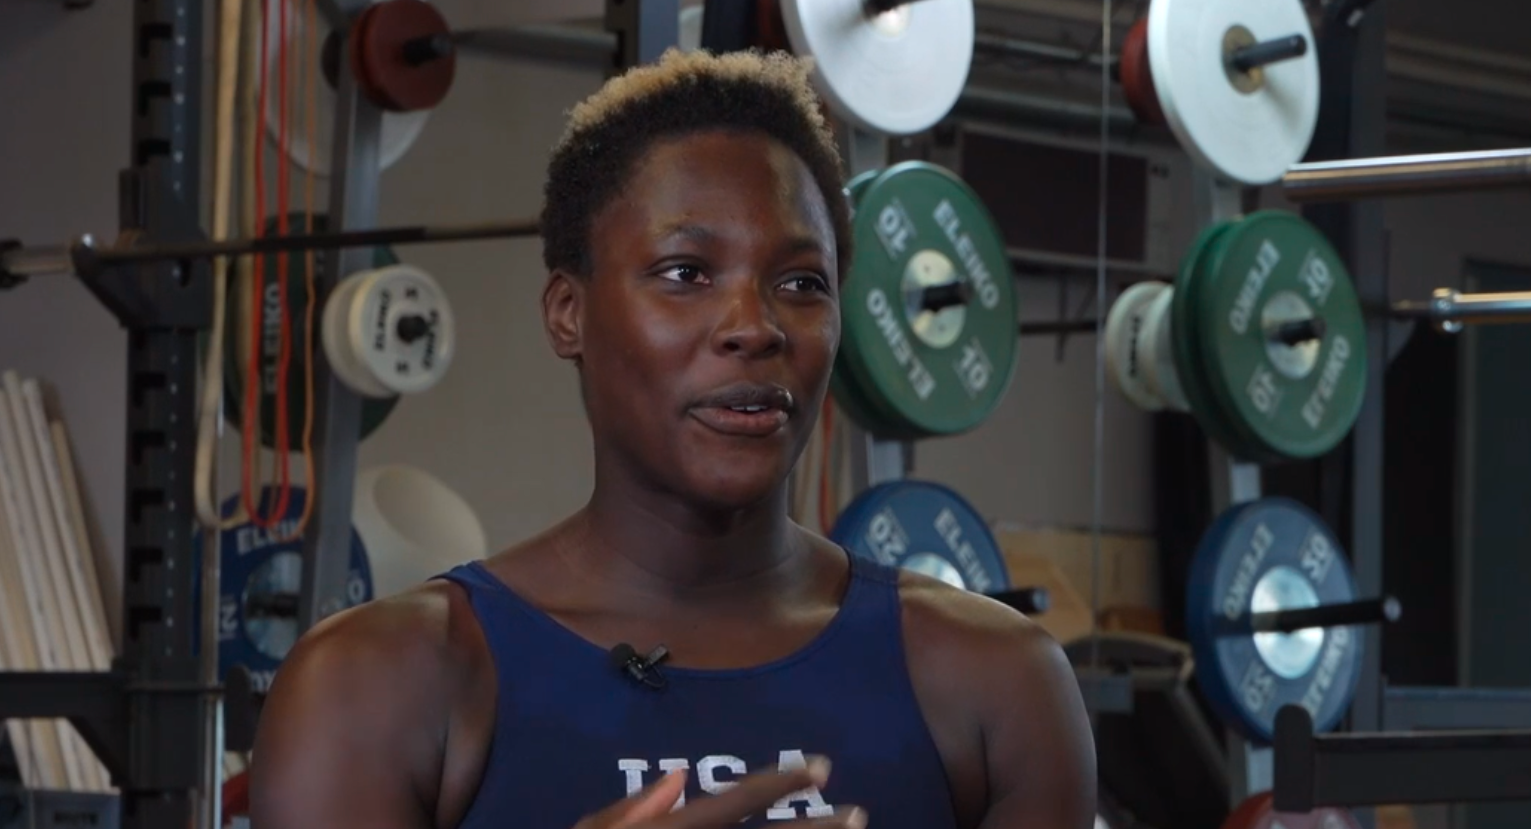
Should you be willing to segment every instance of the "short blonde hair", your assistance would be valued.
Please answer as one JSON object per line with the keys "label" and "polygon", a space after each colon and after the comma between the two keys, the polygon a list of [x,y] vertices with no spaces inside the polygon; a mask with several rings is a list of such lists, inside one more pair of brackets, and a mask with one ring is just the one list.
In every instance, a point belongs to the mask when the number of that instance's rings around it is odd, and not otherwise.
{"label": "short blonde hair", "polygon": [[570,111],[566,128],[553,150],[548,170],[542,219],[545,266],[582,275],[589,274],[588,234],[593,216],[621,190],[636,161],[656,140],[709,129],[732,129],[760,133],[781,142],[804,161],[822,192],[835,230],[841,279],[847,274],[851,249],[849,207],[844,194],[844,174],[835,138],[810,81],[810,61],[784,52],[741,51],[719,54],[671,49],[656,63],[638,66],[610,80]]}

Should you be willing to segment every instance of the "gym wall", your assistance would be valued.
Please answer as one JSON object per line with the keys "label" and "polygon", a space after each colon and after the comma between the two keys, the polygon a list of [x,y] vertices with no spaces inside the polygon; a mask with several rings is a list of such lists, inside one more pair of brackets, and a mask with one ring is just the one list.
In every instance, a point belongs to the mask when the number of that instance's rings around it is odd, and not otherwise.
{"label": "gym wall", "polygon": [[[404,247],[401,257],[439,276],[459,318],[461,349],[444,382],[423,396],[403,400],[386,424],[361,445],[361,466],[397,461],[426,469],[462,494],[478,513],[494,550],[526,538],[584,503],[590,484],[590,451],[572,369],[553,358],[542,333],[538,303],[543,277],[535,239]],[[85,12],[65,13],[57,2],[34,0],[0,10],[0,108],[13,128],[0,132],[0,217],[5,233],[39,245],[85,231],[108,239],[116,233],[116,171],[127,163],[130,4],[102,1]],[[465,222],[530,215],[538,208],[546,151],[558,134],[565,109],[600,83],[599,72],[472,59],[461,61],[454,88],[410,153],[382,177],[380,222]],[[1025,339],[1014,382],[1001,412],[972,434],[918,445],[915,475],[952,484],[993,522],[1085,527],[1092,515],[1091,455],[1095,393],[1094,337],[1075,336],[1058,357],[1055,337]],[[124,448],[124,334],[94,298],[73,281],[53,278],[0,296],[0,365],[43,377],[57,391],[76,449],[91,513],[97,521],[103,585],[115,636],[119,618]],[[1420,296],[1459,279],[1464,256],[1516,262],[1524,242],[1513,229],[1531,216],[1531,197],[1486,194],[1388,204],[1397,295]],[[1143,534],[1152,531],[1151,420],[1106,388],[1104,527]],[[508,24],[600,13],[595,0],[524,0],[512,6],[467,0],[438,0],[457,25]],[[1051,319],[1057,308],[1056,283],[1025,279],[1019,286],[1024,319]],[[238,440],[230,436],[220,460],[224,493],[237,487]],[[64,136],[78,140],[78,154],[58,151]]]}

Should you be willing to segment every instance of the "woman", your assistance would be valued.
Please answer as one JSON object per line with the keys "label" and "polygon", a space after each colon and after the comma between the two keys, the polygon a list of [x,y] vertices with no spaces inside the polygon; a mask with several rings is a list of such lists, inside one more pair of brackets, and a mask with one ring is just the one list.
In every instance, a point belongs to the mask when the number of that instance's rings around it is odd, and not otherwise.
{"label": "woman", "polygon": [[587,506],[543,534],[410,592],[330,618],[307,634],[288,657],[265,706],[251,775],[254,829],[654,827],[704,829],[766,824],[925,829],[1088,829],[1094,820],[1094,762],[1090,731],[1071,670],[1054,641],[1020,614],[977,595],[861,560],[788,519],[787,481],[824,399],[840,333],[839,286],[851,257],[848,210],[835,146],[800,61],[784,55],[675,53],[612,81],[574,111],[549,167],[543,225],[547,269],[543,316],[554,352],[577,370],[594,444],[595,486]]}

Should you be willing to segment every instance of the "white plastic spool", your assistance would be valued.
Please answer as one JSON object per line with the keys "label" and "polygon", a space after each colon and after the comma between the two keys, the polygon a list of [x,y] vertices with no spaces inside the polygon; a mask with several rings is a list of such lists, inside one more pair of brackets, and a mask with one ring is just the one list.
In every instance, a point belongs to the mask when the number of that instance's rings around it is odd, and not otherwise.
{"label": "white plastic spool", "polygon": [[1190,411],[1175,367],[1172,334],[1172,308],[1174,288],[1163,282],[1142,282],[1128,288],[1112,307],[1106,322],[1106,359],[1108,372],[1120,392],[1139,409],[1151,412],[1166,410]]}

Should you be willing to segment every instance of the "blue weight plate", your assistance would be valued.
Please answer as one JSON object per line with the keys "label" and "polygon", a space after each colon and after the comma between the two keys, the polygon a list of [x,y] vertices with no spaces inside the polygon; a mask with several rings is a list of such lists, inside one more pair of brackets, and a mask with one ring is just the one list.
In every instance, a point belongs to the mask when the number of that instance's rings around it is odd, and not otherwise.
{"label": "blue weight plate", "polygon": [[1307,629],[1288,634],[1250,632],[1250,613],[1356,601],[1356,588],[1343,548],[1318,515],[1294,500],[1273,497],[1238,505],[1224,512],[1203,536],[1190,570],[1187,605],[1187,628],[1194,656],[1196,680],[1216,714],[1250,741],[1266,746],[1273,739],[1275,717],[1282,705],[1297,704],[1308,708],[1318,732],[1334,729],[1353,700],[1363,654],[1363,640],[1359,627]]}
{"label": "blue weight plate", "polygon": [[[219,678],[235,665],[243,665],[250,673],[254,690],[262,694],[268,689],[277,669],[297,638],[297,619],[286,611],[295,611],[295,598],[301,590],[303,537],[282,541],[291,534],[302,514],[307,491],[293,486],[287,507],[278,523],[268,530],[247,521],[220,533]],[[350,571],[346,589],[348,606],[363,604],[374,597],[369,558],[358,533],[351,531]],[[268,486],[261,494],[258,509],[261,515],[269,514],[277,488]],[[225,518],[237,513],[241,499],[237,495],[224,502],[221,513]],[[203,534],[197,531],[194,544],[199,578]]]}
{"label": "blue weight plate", "polygon": [[829,536],[854,554],[892,566],[919,572],[975,592],[991,594],[1011,589],[1008,573],[1001,550],[984,520],[959,494],[942,485],[921,481],[898,481],[873,486],[854,499],[839,516]]}

